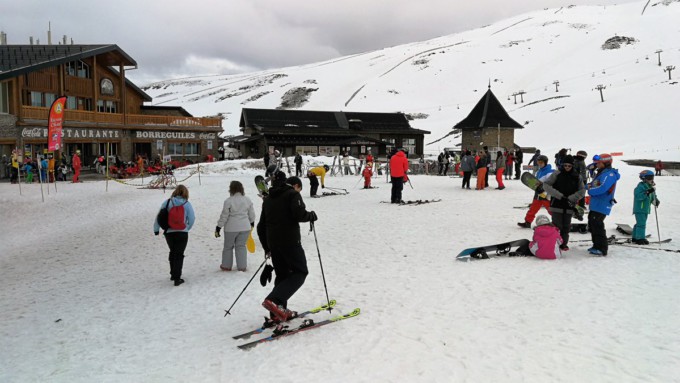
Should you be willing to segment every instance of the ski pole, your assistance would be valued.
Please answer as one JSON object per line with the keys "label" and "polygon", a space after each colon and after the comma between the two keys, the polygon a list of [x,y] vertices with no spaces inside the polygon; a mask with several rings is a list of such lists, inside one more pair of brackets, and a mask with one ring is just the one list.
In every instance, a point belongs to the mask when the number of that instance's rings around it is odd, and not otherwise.
{"label": "ski pole", "polygon": [[310,222],[310,227],[314,234],[314,237],[318,255],[319,259],[323,282],[328,305],[328,311],[331,312],[332,310],[327,289],[326,281],[322,263],[321,258],[318,242],[317,236],[316,234],[314,222]]}
{"label": "ski pole", "polygon": [[362,180],[363,177],[359,177],[358,181],[356,182],[353,188],[353,189],[357,189],[356,188],[361,180]]}
{"label": "ski pole", "polygon": [[658,220],[657,207],[655,203],[654,207],[656,224],[657,228],[657,232],[659,244],[660,247],[661,241],[659,226],[659,222]]}
{"label": "ski pole", "polygon": [[326,187],[326,189],[330,189],[329,190],[338,192],[341,191],[347,194],[348,194],[348,191],[346,189],[338,188]]}
{"label": "ski pole", "polygon": [[234,306],[241,296],[245,291],[249,285],[262,268],[265,264],[267,262],[267,258],[265,255],[265,259],[253,275],[241,292],[236,299],[229,308],[229,309],[225,310],[225,314],[224,317],[228,316],[226,315],[231,315],[230,311]]}

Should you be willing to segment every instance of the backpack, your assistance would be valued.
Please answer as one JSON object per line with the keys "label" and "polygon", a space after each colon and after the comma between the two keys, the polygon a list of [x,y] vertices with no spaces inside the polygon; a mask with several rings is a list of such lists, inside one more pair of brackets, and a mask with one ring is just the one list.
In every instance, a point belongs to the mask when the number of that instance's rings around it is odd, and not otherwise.
{"label": "backpack", "polygon": [[169,216],[168,209],[168,205],[170,201],[170,199],[168,199],[166,203],[165,207],[160,209],[157,215],[157,221],[160,227],[165,231],[169,230],[169,225],[168,221]]}
{"label": "backpack", "polygon": [[168,225],[170,229],[177,230],[184,230],[186,227],[184,206],[186,202],[180,205],[173,205],[170,209],[168,213]]}

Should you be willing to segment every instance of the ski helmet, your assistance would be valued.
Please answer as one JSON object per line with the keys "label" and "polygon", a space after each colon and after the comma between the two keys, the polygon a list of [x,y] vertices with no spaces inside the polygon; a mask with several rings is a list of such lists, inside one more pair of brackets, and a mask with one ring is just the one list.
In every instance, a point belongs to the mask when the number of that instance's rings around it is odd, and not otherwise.
{"label": "ski helmet", "polygon": [[653,180],[654,178],[654,173],[650,170],[644,170],[640,172],[639,177],[642,180]]}
{"label": "ski helmet", "polygon": [[606,165],[607,164],[611,164],[613,160],[612,159],[611,155],[607,153],[603,153],[599,155],[599,159],[598,162],[600,162]]}
{"label": "ski helmet", "polygon": [[580,157],[585,158],[587,157],[587,152],[583,150],[579,150],[576,155]]}
{"label": "ski helmet", "polygon": [[323,165],[323,166],[326,171],[330,171],[328,170],[330,169],[328,165]]}
{"label": "ski helmet", "polygon": [[547,216],[543,215],[539,215],[536,219],[536,225],[539,226],[549,224],[551,223],[550,219]]}
{"label": "ski helmet", "polygon": [[546,164],[550,163],[549,162],[548,157],[544,155],[539,155],[536,160],[537,162],[540,161],[544,162]]}
{"label": "ski helmet", "polygon": [[600,159],[600,157],[597,153],[596,155],[594,155],[592,160],[594,161],[592,162],[598,162]]}

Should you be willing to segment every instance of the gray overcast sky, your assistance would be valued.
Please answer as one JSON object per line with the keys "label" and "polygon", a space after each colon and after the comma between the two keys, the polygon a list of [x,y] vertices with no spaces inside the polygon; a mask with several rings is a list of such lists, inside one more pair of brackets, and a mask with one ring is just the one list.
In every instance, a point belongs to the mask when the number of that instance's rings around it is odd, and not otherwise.
{"label": "gray overcast sky", "polygon": [[197,0],[190,1],[150,0],[84,1],[80,0],[0,0],[0,29],[8,34],[8,44],[29,44],[29,35],[46,45],[48,25],[51,21],[53,45],[66,35],[77,44],[115,43],[137,61],[140,69],[127,73],[140,86],[150,81],[203,74],[231,74],[310,63],[350,54],[433,38],[483,26],[524,12],[570,5],[605,5],[630,2],[634,0],[477,0],[467,1],[445,0]]}

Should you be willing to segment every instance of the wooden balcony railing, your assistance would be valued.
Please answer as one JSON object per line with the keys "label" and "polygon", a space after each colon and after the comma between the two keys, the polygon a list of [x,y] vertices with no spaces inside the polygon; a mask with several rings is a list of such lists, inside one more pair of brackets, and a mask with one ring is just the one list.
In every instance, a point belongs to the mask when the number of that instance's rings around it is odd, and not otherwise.
{"label": "wooden balcony railing", "polygon": [[[221,119],[217,118],[210,118],[171,116],[145,115],[127,114],[127,125],[138,125],[180,127],[221,127]],[[99,124],[125,124],[123,114],[111,113],[101,113],[89,111],[72,110],[68,109],[65,113],[65,122],[81,122]],[[47,120],[49,108],[43,107],[22,106],[22,119]]]}

